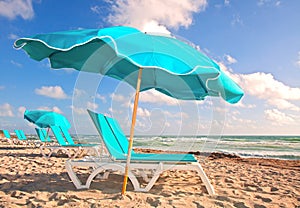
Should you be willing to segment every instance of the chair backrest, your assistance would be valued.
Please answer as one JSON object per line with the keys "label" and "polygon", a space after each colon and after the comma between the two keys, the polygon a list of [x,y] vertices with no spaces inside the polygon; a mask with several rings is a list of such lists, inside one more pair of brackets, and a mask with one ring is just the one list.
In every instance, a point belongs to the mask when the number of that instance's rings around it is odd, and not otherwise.
{"label": "chair backrest", "polygon": [[20,135],[23,140],[27,140],[27,138],[23,130],[19,130]]}
{"label": "chair backrest", "polygon": [[[36,131],[38,136],[42,142],[50,142],[51,140],[45,129],[37,128],[35,128]],[[47,139],[46,137],[47,135]]]}
{"label": "chair backrest", "polygon": [[19,140],[26,140],[26,137],[23,131],[22,130],[18,130],[16,129],[15,131],[16,135]]}
{"label": "chair backrest", "polygon": [[65,140],[64,136],[62,134],[61,130],[59,126],[50,126],[51,130],[52,130],[53,134],[57,140],[60,145],[68,145]]}
{"label": "chair backrest", "polygon": [[73,139],[69,133],[66,127],[62,126],[60,126],[60,129],[64,137],[69,145],[74,145],[75,144]]}
{"label": "chair backrest", "polygon": [[126,149],[126,145],[123,144],[124,140],[120,142],[117,137],[118,135],[119,137],[120,132],[114,132],[113,128],[118,128],[114,126],[113,127],[109,124],[112,123],[116,123],[113,119],[105,116],[101,114],[98,114],[89,110],[88,111],[88,112],[97,130],[100,135],[102,140],[111,156],[116,159],[125,160],[127,155],[128,147],[128,140],[127,143],[127,147]]}
{"label": "chair backrest", "polygon": [[5,137],[9,139],[11,138],[10,133],[9,134],[8,130],[2,130]]}

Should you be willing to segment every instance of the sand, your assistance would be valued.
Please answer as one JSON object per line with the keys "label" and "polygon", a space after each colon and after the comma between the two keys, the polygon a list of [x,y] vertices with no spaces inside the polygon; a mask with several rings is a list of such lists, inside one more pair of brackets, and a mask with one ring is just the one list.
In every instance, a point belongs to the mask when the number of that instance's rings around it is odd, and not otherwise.
{"label": "sand", "polygon": [[119,175],[111,175],[108,180],[102,181],[98,179],[92,183],[91,188],[87,190],[76,190],[69,178],[64,167],[65,162],[68,158],[60,156],[52,157],[48,159],[42,157],[38,148],[12,145],[1,143],[0,148],[0,207],[144,207],[237,207],[241,208],[248,207],[260,208],[265,207],[300,207],[300,161],[293,161],[270,159],[244,159],[230,155],[218,154],[213,154],[209,157],[198,156],[202,166],[215,189],[216,196],[209,196],[202,182],[195,172],[189,171],[165,171],[151,190],[147,193],[134,192],[131,184],[129,184],[126,199],[121,198],[120,193],[123,177]]}

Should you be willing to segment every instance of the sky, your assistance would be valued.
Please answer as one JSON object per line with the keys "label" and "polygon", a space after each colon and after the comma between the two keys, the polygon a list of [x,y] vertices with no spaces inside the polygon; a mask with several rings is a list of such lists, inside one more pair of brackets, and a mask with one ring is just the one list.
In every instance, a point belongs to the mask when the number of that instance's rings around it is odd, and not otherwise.
{"label": "sky", "polygon": [[73,0],[70,6],[70,1],[46,0],[0,0],[0,64],[1,68],[0,85],[0,129],[7,129],[11,132],[15,129],[22,129],[27,133],[34,133],[34,125],[24,120],[23,115],[25,110],[41,109],[54,111],[63,114],[72,124],[71,132],[79,134],[96,134],[95,129],[87,115],[86,108],[112,116],[118,120],[125,133],[129,133],[134,94],[134,89],[124,83],[96,74],[83,73],[72,69],[52,70],[47,59],[40,62],[32,60],[21,50],[14,49],[13,44],[16,39],[42,33],[70,30],[107,27],[121,25],[136,27],[142,31],[171,33],[188,41],[218,63],[221,67],[245,92],[243,99],[236,105],[227,104],[219,98],[208,98],[203,101],[182,101],[173,99],[152,90],[141,93],[138,111],[136,130],[136,135],[201,135],[206,134],[233,135],[300,135],[300,37],[299,14],[300,0],[253,0],[249,1],[231,0],[121,0]]}

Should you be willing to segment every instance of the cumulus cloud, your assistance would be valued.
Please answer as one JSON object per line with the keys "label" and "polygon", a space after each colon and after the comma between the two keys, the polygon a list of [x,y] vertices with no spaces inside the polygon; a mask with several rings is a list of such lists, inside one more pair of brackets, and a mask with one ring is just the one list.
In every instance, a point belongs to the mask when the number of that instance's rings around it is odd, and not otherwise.
{"label": "cumulus cloud", "polygon": [[12,60],[11,59],[11,64],[12,64],[20,68],[24,67],[23,66],[23,65],[19,63]]}
{"label": "cumulus cloud", "polygon": [[101,95],[98,93],[97,93],[95,97],[96,98],[100,100],[104,103],[108,102],[107,101],[105,96]]}
{"label": "cumulus cloud", "polygon": [[[267,104],[275,107],[282,110],[284,109],[287,110],[300,111],[300,108],[291,102],[300,101],[300,88],[295,87],[291,87],[284,83],[279,81],[270,73],[258,72],[250,74],[241,74],[233,73],[232,69],[227,67],[224,63],[220,62],[219,65],[222,70],[223,71],[236,82],[239,84],[244,91],[246,95],[250,95],[266,101]],[[249,107],[253,108],[255,105],[244,104],[240,102],[234,106],[241,107]]]}
{"label": "cumulus cloud", "polygon": [[13,112],[13,108],[9,103],[5,103],[1,105],[0,106],[0,116],[3,117],[12,117],[14,116]]}
{"label": "cumulus cloud", "polygon": [[15,34],[12,34],[12,33],[8,35],[8,39],[13,40],[15,40],[19,38],[19,36]]}
{"label": "cumulus cloud", "polygon": [[86,108],[76,107],[72,105],[71,108],[74,113],[79,115],[83,115],[87,114],[87,112]]}
{"label": "cumulus cloud", "polygon": [[180,101],[174,98],[172,98],[161,93],[153,89],[146,91],[140,93],[139,102],[149,103],[153,103],[163,105],[169,105],[171,106],[178,105]]}
{"label": "cumulus cloud", "polygon": [[98,104],[97,104],[93,102],[89,102],[88,100],[87,105],[87,109],[96,110],[98,108]]}
{"label": "cumulus cloud", "polygon": [[258,73],[246,74],[239,74],[235,75],[237,78],[238,82],[241,86],[248,94],[253,95],[259,98],[268,100],[273,99],[296,100],[300,100],[300,88],[292,87],[289,86],[275,79],[273,75],[269,73],[257,72]]}
{"label": "cumulus cloud", "polygon": [[269,104],[278,108],[279,109],[283,110],[283,109],[296,111],[300,111],[300,107],[299,107],[292,103],[286,100],[282,99],[271,99],[267,101],[268,103]]}
{"label": "cumulus cloud", "polygon": [[227,63],[229,64],[233,64],[237,62],[237,60],[231,56],[227,54],[224,56],[224,57]]}
{"label": "cumulus cloud", "polygon": [[39,88],[35,89],[35,93],[39,95],[41,95],[52,98],[59,99],[66,99],[68,97],[60,86],[42,86],[42,87],[38,89]]}
{"label": "cumulus cloud", "polygon": [[233,18],[231,22],[232,27],[233,26],[240,25],[244,25],[243,21],[240,15],[239,14],[235,14],[234,13]]}
{"label": "cumulus cloud", "polygon": [[[164,32],[168,31],[168,28],[172,28],[176,29],[182,26],[186,28],[192,24],[192,14],[205,10],[207,4],[207,0],[180,0],[182,1],[172,0],[165,1],[157,0],[150,0],[146,1],[136,0],[116,0],[115,2],[111,1],[112,5],[111,9],[111,13],[108,17],[109,22],[114,25],[123,25],[132,26],[137,28],[143,31],[152,32]],[[153,29],[156,31],[151,31]]]}
{"label": "cumulus cloud", "polygon": [[26,107],[22,106],[21,105],[18,109],[18,117],[23,117],[24,115],[24,113],[26,109]]}
{"label": "cumulus cloud", "polygon": [[23,19],[28,20],[33,18],[34,16],[34,11],[32,5],[32,0],[3,0],[1,1],[0,2],[0,16],[3,16],[9,19],[15,19],[17,16],[21,16]]}
{"label": "cumulus cloud", "polygon": [[281,1],[279,0],[258,0],[258,1],[257,5],[260,6],[271,5],[272,7],[272,5],[276,6],[276,7],[281,5]]}
{"label": "cumulus cloud", "polygon": [[266,119],[271,121],[273,124],[280,125],[285,125],[290,124],[296,121],[295,120],[293,117],[282,112],[277,109],[268,109],[270,110],[265,110],[264,114]]}
{"label": "cumulus cloud", "polygon": [[63,112],[60,108],[56,106],[52,107],[45,106],[41,106],[37,109],[42,110],[49,111],[53,111],[60,114],[63,114]]}

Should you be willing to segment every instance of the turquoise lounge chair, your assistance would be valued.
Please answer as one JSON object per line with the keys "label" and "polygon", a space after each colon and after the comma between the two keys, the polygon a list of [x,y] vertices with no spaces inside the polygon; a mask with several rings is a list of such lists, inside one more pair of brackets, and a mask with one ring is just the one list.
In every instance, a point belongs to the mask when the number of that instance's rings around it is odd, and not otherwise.
{"label": "turquoise lounge chair", "polygon": [[11,139],[10,133],[6,130],[2,130],[3,133],[5,138],[10,139]]}
{"label": "turquoise lounge chair", "polygon": [[[74,158],[76,157],[85,151],[87,151],[93,155],[99,156],[99,151],[100,147],[99,144],[76,144],[66,128],[65,128],[61,126],[50,126],[52,132],[58,143],[58,145],[41,146],[40,148],[42,155],[48,158],[55,152],[57,152],[61,151],[67,154],[69,158]],[[48,150],[51,152],[47,153],[46,154],[46,150]]]}
{"label": "turquoise lounge chair", "polygon": [[42,143],[43,142],[51,142],[51,140],[49,136],[50,135],[47,135],[46,129],[39,128],[35,128],[36,131],[38,136]]}
{"label": "turquoise lounge chair", "polygon": [[[107,179],[110,172],[117,171],[122,174],[124,174],[125,170],[128,146],[129,142],[118,124],[114,119],[108,117],[88,110],[89,113],[96,127],[104,146],[107,148],[108,155],[100,157],[80,160],[68,160],[66,163],[66,169],[73,183],[77,189],[89,188],[92,181],[97,175],[102,174],[104,179]],[[202,168],[193,154],[145,154],[132,151],[131,161],[129,175],[128,176],[132,183],[135,191],[147,192],[151,189],[159,177],[161,173],[167,170],[196,170],[206,187],[207,190],[210,195],[214,195],[214,190]],[[92,167],[93,171],[89,176],[85,184],[83,185],[77,176],[73,168],[76,166]],[[149,183],[144,187],[142,187],[136,177],[138,176],[142,176],[144,180]],[[152,178],[151,179],[147,178],[149,174]]]}
{"label": "turquoise lounge chair", "polygon": [[28,139],[27,138],[22,130],[15,130],[16,135],[17,137],[20,141],[24,141]]}
{"label": "turquoise lounge chair", "polygon": [[37,140],[28,140],[23,130],[15,130],[16,135],[18,140],[17,141],[18,144],[28,145],[30,146],[39,147],[41,144],[41,142]]}

